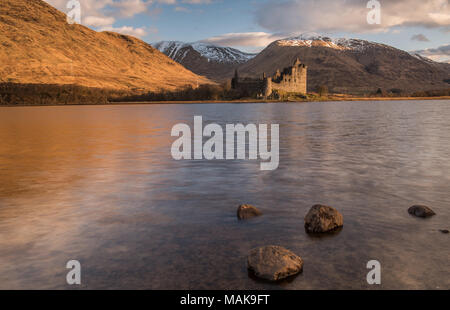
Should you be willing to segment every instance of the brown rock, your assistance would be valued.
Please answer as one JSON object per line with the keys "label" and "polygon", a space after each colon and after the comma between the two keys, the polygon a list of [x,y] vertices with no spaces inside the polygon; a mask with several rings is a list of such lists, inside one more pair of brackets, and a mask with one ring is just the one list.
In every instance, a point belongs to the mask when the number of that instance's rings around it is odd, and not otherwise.
{"label": "brown rock", "polygon": [[278,246],[266,246],[251,250],[251,251],[248,257],[248,269],[254,273],[259,278],[271,281],[277,281],[299,273],[303,270],[303,261],[301,258],[285,248]]}
{"label": "brown rock", "polygon": [[245,204],[241,205],[240,205],[237,211],[237,215],[239,219],[244,220],[242,219],[247,219],[258,216],[262,215],[262,213],[260,210],[253,206]]}
{"label": "brown rock", "polygon": [[420,205],[416,205],[414,206],[413,206],[408,209],[408,213],[414,216],[423,218],[430,217],[436,214],[432,209],[426,206]]}
{"label": "brown rock", "polygon": [[335,209],[331,207],[323,205],[314,205],[307,214],[305,218],[305,228],[307,232],[312,233],[322,233],[331,231],[343,226],[343,216]]}

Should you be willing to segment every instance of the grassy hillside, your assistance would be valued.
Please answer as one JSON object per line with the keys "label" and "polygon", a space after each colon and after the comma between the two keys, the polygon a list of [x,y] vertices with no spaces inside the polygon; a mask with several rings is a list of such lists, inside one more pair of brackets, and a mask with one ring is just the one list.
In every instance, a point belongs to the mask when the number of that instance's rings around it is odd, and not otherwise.
{"label": "grassy hillside", "polygon": [[86,27],[79,25],[71,25],[66,22],[66,15],[40,0],[0,0],[0,82],[54,84],[75,84],[88,87],[128,90],[135,89],[155,90],[162,89],[174,89],[188,85],[194,86],[205,83],[211,83],[207,78],[199,76],[186,69],[146,43],[136,38],[109,32],[96,32]]}

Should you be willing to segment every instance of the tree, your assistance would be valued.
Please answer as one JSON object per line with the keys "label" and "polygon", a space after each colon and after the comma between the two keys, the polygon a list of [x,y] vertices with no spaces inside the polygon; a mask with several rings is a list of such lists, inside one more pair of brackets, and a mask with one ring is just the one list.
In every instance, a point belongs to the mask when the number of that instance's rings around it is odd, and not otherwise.
{"label": "tree", "polygon": [[387,95],[386,91],[380,88],[379,87],[376,93],[377,96],[383,97],[387,97]]}
{"label": "tree", "polygon": [[317,92],[321,97],[326,96],[328,95],[329,91],[327,86],[325,85],[321,85],[317,87]]}

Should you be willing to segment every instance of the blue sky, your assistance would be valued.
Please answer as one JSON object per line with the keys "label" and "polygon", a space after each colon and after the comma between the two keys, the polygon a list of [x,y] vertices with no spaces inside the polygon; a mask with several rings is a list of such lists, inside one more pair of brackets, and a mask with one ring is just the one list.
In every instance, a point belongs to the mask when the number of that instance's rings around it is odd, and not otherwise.
{"label": "blue sky", "polygon": [[[162,40],[175,40],[189,42],[202,40],[220,45],[236,47],[246,51],[257,52],[274,40],[309,32],[335,37],[359,38],[387,44],[407,51],[420,50],[429,57],[441,61],[450,61],[449,51],[450,35],[450,9],[449,0],[283,0],[79,0],[82,7],[82,23],[96,30],[111,30],[137,36],[150,43]],[[376,9],[372,2],[380,4],[381,24],[368,24],[366,15]],[[58,8],[67,12],[66,5],[68,0],[45,0]]]}

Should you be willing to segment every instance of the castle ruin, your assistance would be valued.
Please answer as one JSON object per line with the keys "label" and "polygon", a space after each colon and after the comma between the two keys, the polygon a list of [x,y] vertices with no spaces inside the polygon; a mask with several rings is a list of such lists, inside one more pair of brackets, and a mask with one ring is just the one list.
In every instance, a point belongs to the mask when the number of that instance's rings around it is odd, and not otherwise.
{"label": "castle ruin", "polygon": [[267,98],[271,96],[276,91],[279,93],[298,93],[307,94],[307,71],[308,67],[304,64],[297,58],[293,65],[286,68],[281,72],[279,70],[271,77],[266,77],[265,72],[261,78],[240,78],[236,69],[235,76],[231,82],[232,89],[234,89],[247,92],[250,95]]}

